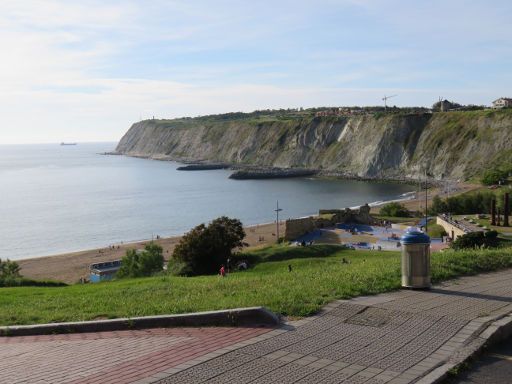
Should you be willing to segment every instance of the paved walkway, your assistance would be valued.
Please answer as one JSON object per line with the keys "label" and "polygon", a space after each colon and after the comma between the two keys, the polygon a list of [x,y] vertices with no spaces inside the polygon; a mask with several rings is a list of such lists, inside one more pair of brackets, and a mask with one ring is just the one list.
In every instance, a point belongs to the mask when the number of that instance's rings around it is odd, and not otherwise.
{"label": "paved walkway", "polygon": [[166,383],[333,383],[402,384],[415,382],[426,383],[425,375],[432,375],[441,364],[456,360],[461,353],[470,348],[476,337],[495,317],[512,313],[512,270],[466,278],[438,286],[430,291],[404,291],[331,303],[319,315],[285,325],[279,329],[251,328],[179,328],[31,337],[0,338],[0,383]]}
{"label": "paved walkway", "polygon": [[160,381],[161,384],[180,383],[333,383],[402,384],[416,382],[444,362],[454,358],[471,344],[471,340],[486,323],[492,320],[490,316],[510,313],[512,309],[512,272],[508,271],[463,279],[439,286],[430,291],[403,291],[346,301],[339,301],[328,305],[321,314],[295,323],[287,330],[282,328],[280,335],[227,353],[211,360],[186,369]]}
{"label": "paved walkway", "polygon": [[226,347],[234,348],[245,345],[245,341],[267,333],[272,330],[267,328],[222,328],[181,328],[89,333],[62,335],[11,337],[0,337],[0,384],[19,383],[41,384],[68,383],[78,384],[95,383],[131,383],[144,378],[154,381],[175,372],[171,369],[185,362],[196,362],[216,356],[220,353],[210,353]]}

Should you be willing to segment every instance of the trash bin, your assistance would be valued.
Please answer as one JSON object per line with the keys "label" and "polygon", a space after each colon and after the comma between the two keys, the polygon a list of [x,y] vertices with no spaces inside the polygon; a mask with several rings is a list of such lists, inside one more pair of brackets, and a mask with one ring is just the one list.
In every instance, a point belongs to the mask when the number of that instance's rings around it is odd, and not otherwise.
{"label": "trash bin", "polygon": [[430,266],[430,238],[426,233],[422,232],[417,228],[409,227],[401,238],[402,252],[402,287],[417,289],[427,289],[431,287]]}

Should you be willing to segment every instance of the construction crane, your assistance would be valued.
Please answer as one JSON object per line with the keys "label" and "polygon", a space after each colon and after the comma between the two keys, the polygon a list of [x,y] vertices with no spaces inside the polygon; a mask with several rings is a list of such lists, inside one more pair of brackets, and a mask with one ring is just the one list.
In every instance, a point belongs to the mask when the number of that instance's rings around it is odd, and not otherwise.
{"label": "construction crane", "polygon": [[393,95],[389,96],[385,96],[381,99],[385,102],[385,110],[387,110],[387,100],[390,98],[398,96],[399,95]]}

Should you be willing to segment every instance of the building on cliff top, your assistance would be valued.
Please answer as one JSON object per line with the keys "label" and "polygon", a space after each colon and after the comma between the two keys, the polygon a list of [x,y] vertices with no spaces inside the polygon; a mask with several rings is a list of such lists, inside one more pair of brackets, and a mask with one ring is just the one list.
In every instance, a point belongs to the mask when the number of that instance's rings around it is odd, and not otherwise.
{"label": "building on cliff top", "polygon": [[512,107],[512,98],[508,98],[502,97],[492,102],[492,108],[497,109],[505,108],[508,107]]}

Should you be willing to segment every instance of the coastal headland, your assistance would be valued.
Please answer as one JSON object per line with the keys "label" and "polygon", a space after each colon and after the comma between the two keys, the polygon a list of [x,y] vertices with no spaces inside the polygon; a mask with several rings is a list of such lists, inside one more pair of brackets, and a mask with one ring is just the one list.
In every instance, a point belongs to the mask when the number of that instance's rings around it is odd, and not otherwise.
{"label": "coastal headland", "polygon": [[240,170],[243,177],[275,177],[280,173],[287,177],[297,171],[363,180],[387,180],[413,182],[427,175],[432,182],[446,180],[466,180],[480,176],[485,170],[507,162],[512,151],[511,131],[512,125],[512,110],[490,110],[435,112],[413,112],[405,110],[392,113],[371,112],[353,115],[317,116],[307,111],[284,111],[271,114],[261,111],[250,113],[229,114],[167,120],[144,120],[134,124],[121,139],[116,149],[116,153],[137,157],[201,164],[227,164]]}

